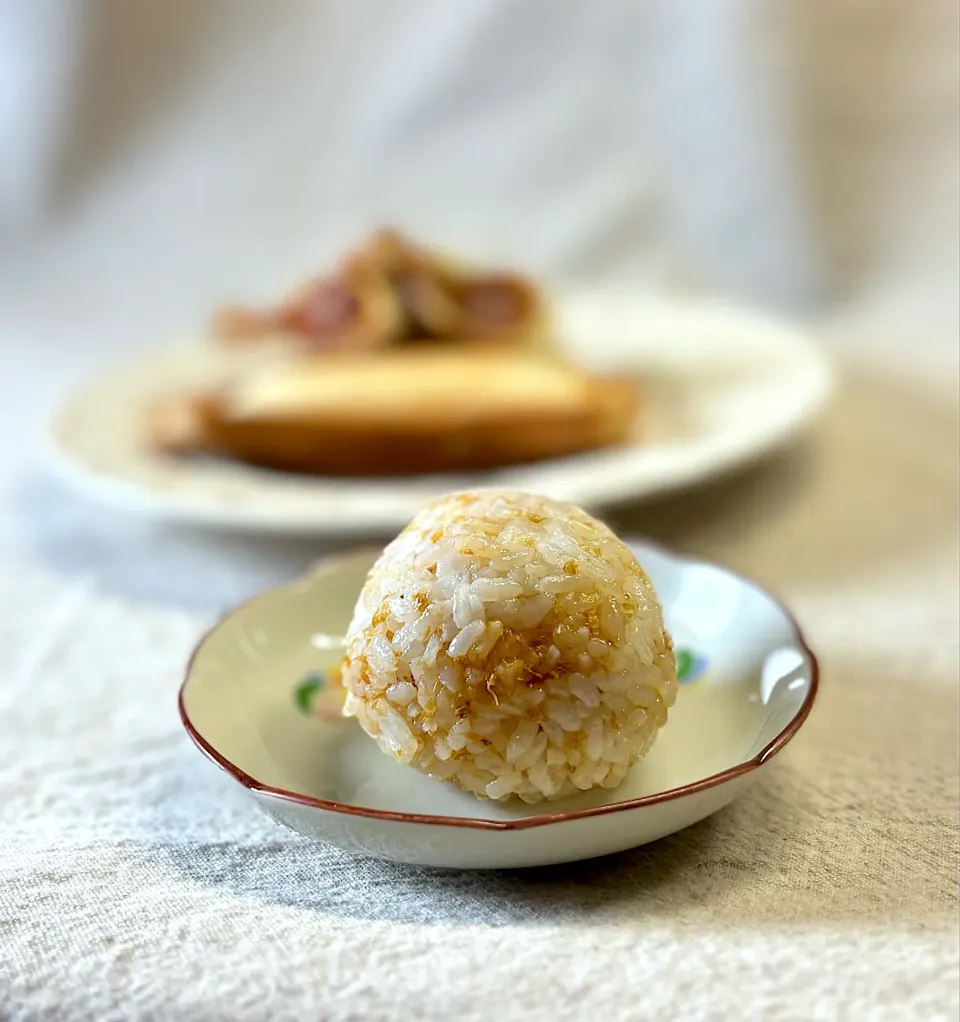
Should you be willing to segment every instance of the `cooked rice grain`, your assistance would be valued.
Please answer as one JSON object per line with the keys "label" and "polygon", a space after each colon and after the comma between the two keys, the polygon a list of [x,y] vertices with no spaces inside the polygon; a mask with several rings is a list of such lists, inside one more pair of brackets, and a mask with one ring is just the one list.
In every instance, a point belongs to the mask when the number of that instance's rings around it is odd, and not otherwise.
{"label": "cooked rice grain", "polygon": [[631,551],[607,527],[576,507],[526,493],[459,493],[432,503],[385,549],[368,576],[348,631],[343,677],[348,694],[345,707],[384,750],[401,761],[485,798],[553,799],[596,786],[614,787],[648,750],[677,695],[676,662],[654,589]]}

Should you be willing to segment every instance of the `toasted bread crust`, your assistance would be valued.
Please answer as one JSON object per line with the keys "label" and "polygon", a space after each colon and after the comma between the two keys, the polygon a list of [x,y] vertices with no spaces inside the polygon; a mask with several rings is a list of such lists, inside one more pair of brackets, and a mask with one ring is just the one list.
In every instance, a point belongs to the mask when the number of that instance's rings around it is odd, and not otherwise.
{"label": "toasted bread crust", "polygon": [[[307,415],[263,415],[239,418],[231,415],[225,395],[211,395],[167,405],[153,422],[152,440],[164,451],[220,454],[259,466],[306,474],[330,474],[352,476],[382,476],[489,469],[565,456],[623,442],[633,424],[638,406],[638,391],[634,381],[601,377],[587,381],[583,400],[567,408],[532,408],[507,414],[488,414],[480,407],[465,410],[456,423],[440,424],[432,414],[417,416],[415,394],[408,413],[393,420],[331,415],[318,408]],[[172,420],[180,427],[174,432],[168,427]]]}
{"label": "toasted bread crust", "polygon": [[148,411],[144,425],[148,445],[167,454],[184,454],[201,452],[211,449],[212,440],[206,435],[204,424],[205,416],[202,410],[204,400],[193,397],[174,397],[161,402]]}

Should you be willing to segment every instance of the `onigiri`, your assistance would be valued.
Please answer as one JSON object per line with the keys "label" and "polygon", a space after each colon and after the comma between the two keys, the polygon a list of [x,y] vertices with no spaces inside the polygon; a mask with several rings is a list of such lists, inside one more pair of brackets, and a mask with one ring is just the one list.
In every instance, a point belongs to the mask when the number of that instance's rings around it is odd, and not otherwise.
{"label": "onigiri", "polygon": [[384,551],[368,574],[348,630],[343,675],[346,714],[354,716],[382,750],[402,762],[486,799],[553,800],[597,786],[613,788],[651,747],[678,692],[675,656],[654,588],[632,551],[605,525],[576,506],[525,493],[479,491],[455,494],[430,503]]}

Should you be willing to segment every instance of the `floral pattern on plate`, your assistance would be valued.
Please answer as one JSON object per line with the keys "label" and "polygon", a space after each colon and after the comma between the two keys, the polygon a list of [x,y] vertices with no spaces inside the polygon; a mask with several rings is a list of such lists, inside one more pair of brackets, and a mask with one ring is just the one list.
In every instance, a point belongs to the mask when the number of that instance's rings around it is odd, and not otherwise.
{"label": "floral pattern on plate", "polygon": [[293,699],[299,711],[305,715],[317,717],[327,722],[338,723],[344,720],[342,712],[344,700],[344,692],[340,680],[340,668],[337,666],[324,670],[311,671],[303,677],[293,690]]}
{"label": "floral pattern on plate", "polygon": [[677,677],[680,685],[689,685],[701,679],[707,671],[708,661],[706,657],[694,651],[684,648],[676,649]]}

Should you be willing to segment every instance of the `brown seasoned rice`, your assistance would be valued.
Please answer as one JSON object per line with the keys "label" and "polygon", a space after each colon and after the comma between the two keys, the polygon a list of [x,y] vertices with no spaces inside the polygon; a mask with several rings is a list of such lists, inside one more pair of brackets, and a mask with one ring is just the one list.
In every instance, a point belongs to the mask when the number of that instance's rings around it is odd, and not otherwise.
{"label": "brown seasoned rice", "polygon": [[653,587],[631,551],[607,527],[576,507],[529,494],[482,492],[456,494],[432,503],[385,549],[368,576],[348,632],[343,679],[348,693],[344,712],[354,716],[385,752],[434,776],[447,779],[480,797],[500,799],[516,795],[530,803],[598,786],[614,787],[648,750],[677,695],[675,658]]}

